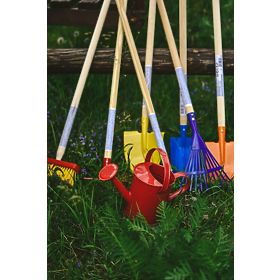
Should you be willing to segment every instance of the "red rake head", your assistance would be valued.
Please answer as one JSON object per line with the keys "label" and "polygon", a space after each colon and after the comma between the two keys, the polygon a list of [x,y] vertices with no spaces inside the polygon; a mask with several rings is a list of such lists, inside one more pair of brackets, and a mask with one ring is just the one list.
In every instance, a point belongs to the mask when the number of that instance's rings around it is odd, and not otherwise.
{"label": "red rake head", "polygon": [[72,186],[73,186],[76,178],[76,174],[80,172],[80,166],[74,163],[57,160],[52,158],[48,158],[48,176],[52,176],[54,175],[58,177],[63,181],[65,181]]}
{"label": "red rake head", "polygon": [[72,169],[77,173],[81,172],[80,171],[80,166],[74,163],[70,162],[62,161],[63,160],[58,160],[51,158],[47,158],[47,160],[48,164],[52,164],[58,166],[60,166],[66,168]]}

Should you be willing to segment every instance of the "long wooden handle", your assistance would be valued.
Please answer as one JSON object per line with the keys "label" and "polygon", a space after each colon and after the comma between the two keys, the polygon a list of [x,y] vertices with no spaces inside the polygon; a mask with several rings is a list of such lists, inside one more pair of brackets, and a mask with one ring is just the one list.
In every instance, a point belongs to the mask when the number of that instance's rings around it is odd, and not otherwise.
{"label": "long wooden handle", "polygon": [[[149,5],[148,21],[147,32],[146,50],[145,63],[145,77],[149,92],[150,94],[151,92],[152,69],[154,41],[155,26],[156,14],[156,0],[150,0]],[[143,99],[142,112],[142,118],[144,118],[144,120],[142,120],[142,132],[143,130],[147,131],[148,125],[146,118],[148,118],[148,115],[146,107],[144,100]]]}
{"label": "long wooden handle", "polygon": [[221,22],[220,13],[220,0],[212,0],[213,16],[214,34],[215,56],[215,60],[216,68],[215,66],[216,76],[216,84],[217,106],[218,130],[219,151],[220,155],[220,164],[224,166],[226,155],[226,139],[225,116],[225,110],[224,87],[224,78],[223,65],[222,42]]}
{"label": "long wooden handle", "polygon": [[111,1],[109,0],[104,0],[100,12],[95,28],[89,47],[82,69],[80,75],[75,91],[66,121],[60,141],[56,156],[56,160],[61,160],[64,154],[72,128],[76,114],[82,94],[84,87],[89,71],[96,49],[100,36]]}
{"label": "long wooden handle", "polygon": [[184,72],[181,64],[175,41],[168,16],[163,0],[157,0],[157,4],[159,11],[159,12],[163,26],[167,41],[171,55],[177,78],[181,92],[185,108],[187,114],[190,113],[194,112],[189,92],[188,90]]}
{"label": "long wooden handle", "polygon": [[214,35],[215,54],[218,55],[222,55],[222,36],[221,27],[220,8],[220,0],[212,0],[213,14]]}
{"label": "long wooden handle", "polygon": [[180,58],[183,69],[185,74],[187,74],[187,0],[179,0],[179,44]]}
{"label": "long wooden handle", "polygon": [[[179,0],[179,44],[180,58],[181,62],[184,72],[186,80],[187,80],[187,0]],[[183,102],[181,92],[180,93],[180,102],[179,106],[180,118],[180,125],[182,126],[186,126],[187,124],[187,120],[184,103]]]}
{"label": "long wooden handle", "polygon": [[100,36],[106,17],[110,4],[111,0],[104,0],[95,28],[89,47],[82,69],[76,88],[72,102],[71,106],[75,106],[78,107],[79,103],[84,87],[91,65],[97,46]]}
{"label": "long wooden handle", "polygon": [[215,60],[216,68],[215,66],[216,76],[216,84],[217,104],[218,126],[226,127],[225,126],[225,114],[224,91],[224,77],[223,66],[222,43],[221,23],[220,12],[220,1],[218,0],[212,0],[213,12],[214,37],[215,53]]}
{"label": "long wooden handle", "polygon": [[152,65],[153,58],[154,40],[155,29],[156,13],[156,0],[150,0],[149,3],[148,25],[147,30],[146,52],[145,63],[145,65]]}
{"label": "long wooden handle", "polygon": [[[149,5],[148,23],[147,32],[146,50],[145,63],[145,77],[149,92],[151,95],[152,73],[153,62],[154,40],[155,30],[156,16],[156,12],[157,4],[156,0],[150,0]],[[147,136],[149,124],[148,112],[147,111],[145,100],[143,100],[142,107],[141,130],[141,143],[143,154],[146,152],[147,144]]]}
{"label": "long wooden handle", "polygon": [[[106,139],[105,145],[104,158],[107,162],[112,156],[112,152],[114,132],[115,122],[116,110],[118,94],[119,82],[121,63],[122,54],[123,42],[124,35],[122,26],[121,19],[119,19],[118,24],[116,44],[113,71],[110,97],[109,108],[107,124]],[[127,8],[127,4],[128,0],[124,0],[124,6],[125,12]]]}
{"label": "long wooden handle", "polygon": [[[150,0],[149,5],[148,19],[147,34],[146,48],[145,65],[145,78],[149,92],[150,95],[151,93],[152,71],[153,54],[154,44],[155,23],[156,17],[156,0]],[[147,136],[149,123],[148,114],[145,102],[143,99],[142,106],[141,131],[141,145],[143,156],[146,154],[147,144]]]}
{"label": "long wooden handle", "polygon": [[127,41],[135,69],[140,86],[142,94],[146,103],[150,121],[154,132],[158,147],[166,151],[165,147],[157,120],[156,116],[149,92],[145,79],[145,77],[141,65],[134,40],[132,34],[126,14],[121,4],[123,0],[116,0],[116,2],[119,14],[122,21],[123,28],[126,36]]}

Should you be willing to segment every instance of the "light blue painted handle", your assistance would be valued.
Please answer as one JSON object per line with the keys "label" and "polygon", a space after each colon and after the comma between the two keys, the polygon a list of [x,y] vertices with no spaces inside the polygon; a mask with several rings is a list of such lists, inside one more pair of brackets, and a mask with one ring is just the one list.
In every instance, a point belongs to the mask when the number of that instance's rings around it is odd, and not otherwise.
{"label": "light blue painted handle", "polygon": [[186,80],[185,75],[183,71],[182,67],[178,67],[177,69],[176,67],[176,74],[180,89],[182,97],[183,102],[185,106],[188,105],[192,105],[192,104]]}
{"label": "light blue painted handle", "polygon": [[150,94],[151,94],[151,89],[152,73],[152,66],[150,65],[146,65],[145,68],[145,77],[147,86]]}
{"label": "light blue painted handle", "polygon": [[[149,92],[150,95],[151,93],[151,89],[152,73],[152,66],[150,65],[146,65],[145,68],[145,78],[146,82]],[[147,107],[146,106],[146,104],[143,98],[143,106]]]}
{"label": "light blue painted handle", "polygon": [[155,135],[156,140],[157,144],[158,147],[162,149],[166,152],[166,150],[162,136],[160,132],[160,130],[156,115],[154,114],[156,113],[151,113],[153,114],[149,114],[149,117],[152,128]]}
{"label": "light blue painted handle", "polygon": [[[180,88],[180,102],[179,106],[180,116],[185,116],[186,114],[184,103],[182,99],[182,93]],[[186,83],[187,85],[187,75],[185,72],[185,77]]]}
{"label": "light blue painted handle", "polygon": [[64,128],[62,134],[60,141],[59,146],[65,147],[66,148],[69,138],[74,121],[77,110],[77,107],[71,106],[69,111],[68,114]]}
{"label": "light blue painted handle", "polygon": [[109,109],[108,118],[107,130],[106,137],[105,150],[113,151],[112,150],[113,142],[113,138],[115,122],[116,109],[112,108]]}
{"label": "light blue painted handle", "polygon": [[216,73],[216,92],[217,96],[224,96],[224,79],[223,62],[223,56],[221,55],[215,55],[215,63],[216,69],[215,67]]}

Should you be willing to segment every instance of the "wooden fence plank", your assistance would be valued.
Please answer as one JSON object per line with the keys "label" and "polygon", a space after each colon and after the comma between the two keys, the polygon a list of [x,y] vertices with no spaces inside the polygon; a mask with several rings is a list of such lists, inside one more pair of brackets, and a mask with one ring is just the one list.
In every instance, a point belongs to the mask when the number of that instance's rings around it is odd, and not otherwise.
{"label": "wooden fence plank", "polygon": [[[87,49],[74,49],[48,49],[48,53],[47,57],[48,61],[48,74],[63,73],[80,73],[86,55]],[[214,75],[215,71],[214,50],[210,49],[206,49],[188,48],[188,74],[193,75]],[[112,73],[114,57],[114,49],[110,48],[104,49],[97,49],[91,69],[91,72],[98,73]],[[154,52],[153,69],[153,73],[166,74],[174,73],[173,63],[168,49],[160,48],[156,48]],[[224,62],[224,69],[225,75],[233,75],[234,71],[234,50],[223,50]],[[135,73],[129,50],[125,50],[123,53],[121,69],[122,73]],[[138,53],[142,64],[144,67],[145,55],[145,49],[138,49]]]}

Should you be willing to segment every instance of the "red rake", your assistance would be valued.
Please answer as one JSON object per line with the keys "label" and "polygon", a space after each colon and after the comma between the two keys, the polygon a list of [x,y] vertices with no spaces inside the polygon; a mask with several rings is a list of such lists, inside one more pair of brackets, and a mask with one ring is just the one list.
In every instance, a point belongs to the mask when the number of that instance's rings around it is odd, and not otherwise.
{"label": "red rake", "polygon": [[104,0],[102,5],[96,25],[94,31],[86,56],[76,88],[69,111],[60,141],[56,156],[56,159],[48,158],[48,176],[53,176],[55,173],[62,180],[67,182],[73,187],[76,178],[76,174],[79,172],[80,168],[77,164],[61,160],[65,152],[78,108],[85,84],[91,65],[97,46],[100,36],[111,1],[109,0]]}

